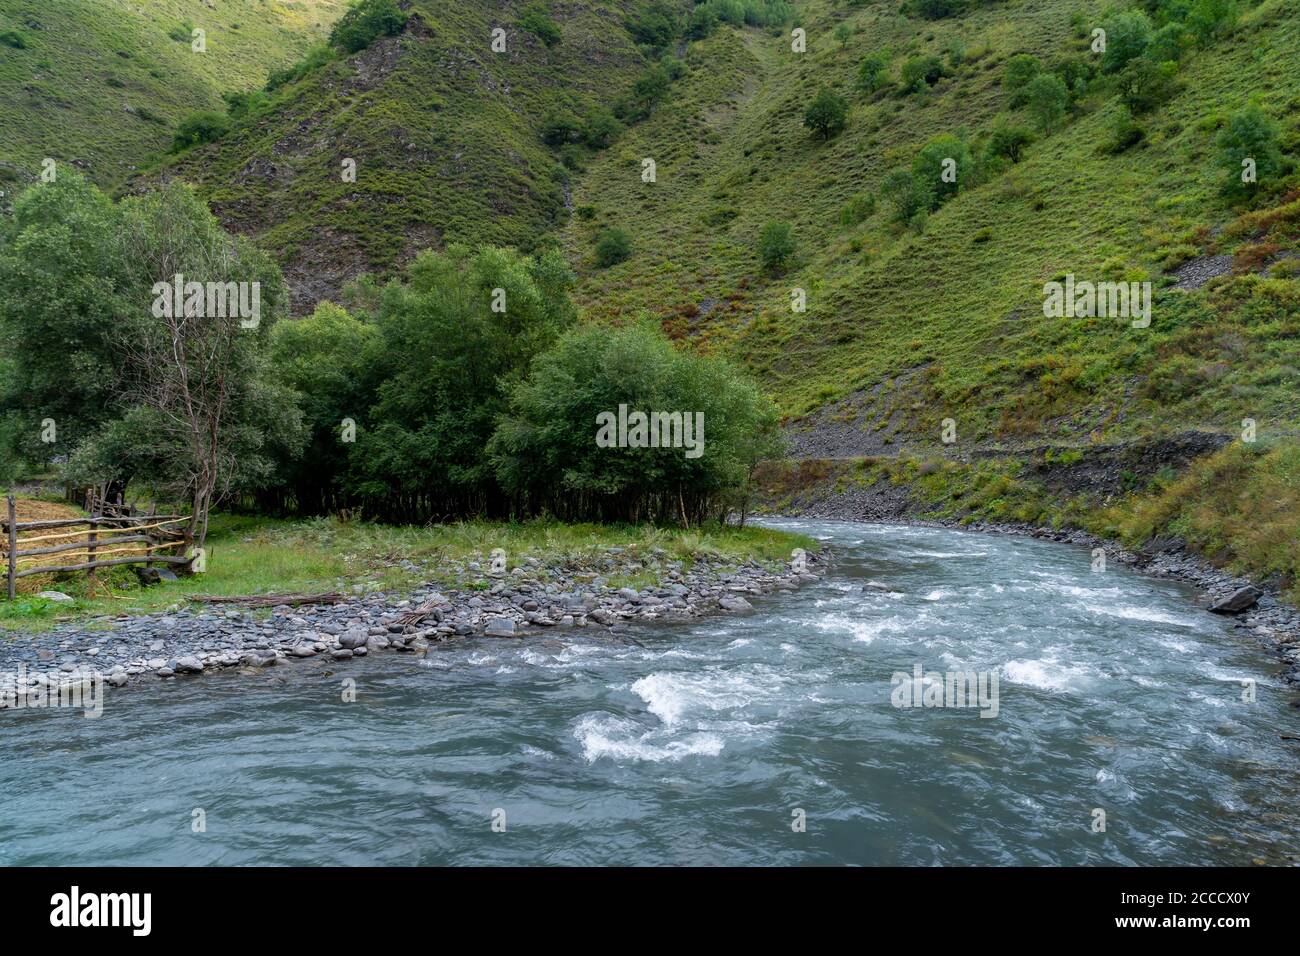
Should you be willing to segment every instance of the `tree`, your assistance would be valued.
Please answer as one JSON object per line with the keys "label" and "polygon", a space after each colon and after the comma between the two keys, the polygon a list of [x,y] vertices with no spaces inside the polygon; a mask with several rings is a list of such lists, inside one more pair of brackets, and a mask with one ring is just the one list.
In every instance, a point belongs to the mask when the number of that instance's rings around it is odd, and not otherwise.
{"label": "tree", "polygon": [[1148,112],[1172,98],[1179,90],[1175,75],[1177,67],[1173,62],[1156,63],[1144,57],[1129,63],[1116,78],[1117,89],[1124,104],[1136,115]]}
{"label": "tree", "polygon": [[1041,73],[1041,64],[1037,58],[1028,54],[1017,54],[1008,61],[1003,78],[1004,89],[1010,94],[1010,104],[1014,109],[1023,106],[1027,100],[1025,89]]}
{"label": "tree", "polygon": [[[1273,184],[1284,169],[1284,159],[1279,146],[1279,127],[1257,104],[1253,104],[1232,115],[1218,136],[1219,164],[1225,171],[1224,193],[1242,198],[1259,188],[1257,184]],[[1243,175],[1253,166],[1254,178]]]}
{"label": "tree", "polygon": [[1024,151],[1033,141],[1033,134],[1023,126],[1002,124],[992,130],[987,146],[988,155],[1007,159],[1014,164],[1020,162]]}
{"label": "tree", "polygon": [[595,247],[595,256],[596,264],[602,268],[607,268],[624,261],[632,255],[632,242],[630,236],[622,229],[615,227],[610,227],[601,231],[596,240]]}
{"label": "tree", "polygon": [[[661,331],[647,323],[612,329],[590,324],[575,328],[534,362],[529,377],[512,391],[509,410],[488,446],[499,482],[512,494],[516,511],[530,513],[542,509],[567,519],[673,522],[689,526],[722,514],[743,497],[756,461],[780,453],[777,410],[746,377],[720,360],[677,350]],[[629,430],[601,438],[602,423],[619,416],[621,405],[625,416],[644,414],[648,420],[643,442]]]}
{"label": "tree", "polygon": [[1231,32],[1238,18],[1238,6],[1235,0],[1195,0],[1187,16],[1186,25],[1199,45],[1206,46],[1216,38]]}
{"label": "tree", "polygon": [[812,131],[824,140],[828,140],[840,132],[846,124],[848,105],[846,100],[828,88],[823,87],[806,109],[804,119],[804,126]]}
{"label": "tree", "polygon": [[663,0],[652,0],[641,4],[633,11],[625,21],[626,28],[636,42],[658,49],[668,46],[676,37],[679,31],[675,9]]}
{"label": "tree", "polygon": [[883,199],[893,207],[892,221],[901,224],[909,223],[920,212],[930,207],[929,191],[924,184],[917,181],[908,169],[895,169],[886,176],[881,185],[880,192]]}
{"label": "tree", "polygon": [[769,221],[763,228],[759,236],[758,243],[759,258],[765,270],[774,273],[780,272],[786,266],[797,250],[797,244],[791,225],[787,222]]}
{"label": "tree", "polygon": [[589,109],[585,116],[581,125],[581,135],[585,143],[592,148],[597,150],[607,148],[623,127],[609,109],[598,104]]}
{"label": "tree", "polygon": [[943,134],[930,140],[913,161],[911,172],[914,183],[923,184],[927,209],[933,211],[957,193],[975,174],[975,163],[968,147],[957,135]]}
{"label": "tree", "polygon": [[1054,74],[1040,74],[1026,88],[1026,106],[1036,122],[1040,131],[1044,133],[1049,132],[1058,125],[1065,115],[1070,103],[1070,94],[1063,80]]}
{"label": "tree", "polygon": [[863,92],[869,95],[876,92],[889,84],[888,65],[888,60],[883,54],[873,54],[864,58],[859,66],[857,78],[857,86]]}
{"label": "tree", "polygon": [[1105,23],[1106,45],[1101,64],[1102,71],[1109,74],[1118,72],[1131,61],[1144,55],[1152,36],[1152,24],[1146,14],[1140,10],[1131,10],[1119,13]]}

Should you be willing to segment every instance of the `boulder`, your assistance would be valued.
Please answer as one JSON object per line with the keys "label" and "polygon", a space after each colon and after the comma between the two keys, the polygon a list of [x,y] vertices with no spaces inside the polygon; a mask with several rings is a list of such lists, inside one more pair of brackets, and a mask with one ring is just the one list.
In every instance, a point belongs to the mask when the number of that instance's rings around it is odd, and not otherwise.
{"label": "boulder", "polygon": [[744,598],[737,595],[735,596],[724,596],[719,599],[719,604],[722,609],[731,612],[746,612],[753,609],[752,604]]}
{"label": "boulder", "polygon": [[515,636],[515,623],[511,618],[505,617],[494,617],[488,621],[485,631],[485,636],[496,637],[510,637]]}
{"label": "boulder", "polygon": [[186,657],[177,658],[171,666],[175,673],[201,673],[204,669],[204,664],[197,657],[191,656],[184,656]]}
{"label": "boulder", "polygon": [[1254,606],[1263,594],[1261,590],[1251,585],[1247,585],[1234,592],[1230,595],[1211,604],[1208,610],[1215,613],[1230,614],[1235,614]]}
{"label": "boulder", "polygon": [[[74,599],[68,595],[62,592],[51,590],[39,591],[38,598],[57,603],[71,603]],[[22,551],[19,551],[20,556]]]}

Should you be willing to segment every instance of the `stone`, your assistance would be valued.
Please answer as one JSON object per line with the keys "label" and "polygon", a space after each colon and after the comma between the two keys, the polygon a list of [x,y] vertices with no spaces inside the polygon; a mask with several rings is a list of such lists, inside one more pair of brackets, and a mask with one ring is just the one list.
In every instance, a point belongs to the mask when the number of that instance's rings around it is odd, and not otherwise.
{"label": "stone", "polygon": [[[37,598],[46,600],[57,603],[70,603],[75,600],[68,595],[62,592],[51,590],[38,592]],[[21,549],[18,553],[21,555]]]}
{"label": "stone", "polygon": [[511,618],[505,617],[495,617],[490,619],[484,632],[486,636],[495,637],[510,637],[515,636],[515,623]]}
{"label": "stone", "polygon": [[725,596],[719,599],[719,605],[725,610],[731,612],[745,612],[753,610],[752,604],[744,598],[737,595],[735,596]]}
{"label": "stone", "polygon": [[1207,610],[1215,613],[1232,614],[1238,613],[1255,605],[1259,598],[1263,596],[1263,592],[1252,585],[1248,585],[1237,590],[1227,597],[1213,603]]}
{"label": "stone", "polygon": [[194,656],[186,656],[177,659],[169,666],[177,673],[201,673],[204,669],[204,663]]}
{"label": "stone", "polygon": [[348,648],[339,648],[331,652],[331,657],[335,660],[346,660],[351,659],[354,655],[353,649]]}

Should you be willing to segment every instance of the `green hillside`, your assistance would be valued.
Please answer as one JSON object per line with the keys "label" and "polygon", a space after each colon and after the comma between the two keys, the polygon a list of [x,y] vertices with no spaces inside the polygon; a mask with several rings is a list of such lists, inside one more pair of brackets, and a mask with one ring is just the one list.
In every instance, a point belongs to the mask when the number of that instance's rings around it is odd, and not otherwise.
{"label": "green hillside", "polygon": [[[1295,387],[1296,282],[1292,279],[1216,278],[1205,292],[1168,291],[1167,271],[1202,254],[1237,254],[1238,273],[1297,250],[1297,206],[1280,177],[1262,186],[1279,212],[1255,222],[1221,195],[1216,137],[1229,117],[1253,99],[1282,125],[1284,149],[1299,155],[1300,8],[1294,0],[1269,0],[1243,9],[1235,31],[1186,50],[1176,76],[1179,92],[1137,119],[1143,142],[1116,155],[1106,151],[1121,104],[1106,76],[1095,76],[1056,129],[1035,134],[1018,164],[990,165],[924,221],[896,225],[880,188],[892,169],[907,167],[931,137],[955,133],[978,155],[999,123],[1035,127],[1028,111],[1012,109],[1002,80],[1015,54],[1087,61],[1091,28],[1109,18],[1101,3],[1017,2],[982,5],[965,15],[932,21],[901,14],[896,4],[832,4],[818,1],[797,5],[809,52],[792,54],[789,36],[723,27],[706,41],[691,44],[681,94],[596,161],[575,191],[575,204],[591,208],[565,232],[565,246],[584,274],[579,293],[591,318],[613,318],[647,309],[673,332],[730,353],[758,372],[790,414],[800,415],[864,388],[875,392],[844,410],[902,443],[938,443],[941,419],[954,418],[962,441],[1007,441],[1036,436],[1085,437],[1092,431],[1190,427],[1232,429],[1246,416],[1288,431],[1300,416]],[[1120,319],[1044,319],[1042,283],[1069,274],[1091,279],[1152,279],[1156,284],[1152,326],[1136,330]],[[839,91],[850,103],[845,130],[825,143],[802,126],[804,109],[822,85]],[[760,267],[757,237],[770,219],[790,222],[799,250],[785,274],[773,278]],[[609,226],[626,230],[636,250],[627,261],[604,270],[591,263],[594,238]],[[947,75],[920,93],[903,93],[897,78],[908,58],[937,56]],[[881,53],[894,84],[871,95],[855,87],[860,62]],[[641,183],[638,163],[648,155],[657,161],[657,183]],[[792,312],[790,291],[807,292],[807,311]],[[1271,274],[1295,275],[1284,261]]]}
{"label": "green hillside", "polygon": [[[102,185],[113,187],[169,146],[176,124],[190,111],[223,108],[221,93],[262,84],[269,71],[298,59],[311,44],[322,39],[346,6],[346,0],[146,0],[0,0],[0,103],[4,103],[0,133],[0,188],[12,189],[38,176],[44,157],[75,164]],[[205,30],[206,53],[192,53],[192,31]]]}
{"label": "green hillside", "polygon": [[[160,171],[198,184],[224,222],[240,232],[256,234],[279,256],[300,310],[309,310],[318,298],[333,296],[344,282],[362,271],[390,274],[420,249],[455,241],[529,247],[566,217],[572,171],[541,138],[542,126],[554,114],[579,117],[628,88],[649,63],[621,22],[620,3],[557,4],[543,19],[557,30],[549,45],[528,27],[523,4],[507,8],[481,0],[452,4],[412,0],[404,29],[397,36],[381,36],[357,53],[333,59],[274,92],[275,103],[215,144],[194,150]],[[491,50],[492,30],[506,30],[506,51]],[[356,161],[355,182],[343,178],[344,159]]]}

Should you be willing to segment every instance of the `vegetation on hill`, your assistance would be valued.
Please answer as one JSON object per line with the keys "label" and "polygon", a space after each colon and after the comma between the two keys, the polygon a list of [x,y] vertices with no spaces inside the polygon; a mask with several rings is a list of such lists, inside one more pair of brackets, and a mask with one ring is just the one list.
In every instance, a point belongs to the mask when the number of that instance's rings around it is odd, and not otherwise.
{"label": "vegetation on hill", "polygon": [[[0,0],[0,102],[4,103],[0,139],[0,209],[6,209],[14,192],[40,175],[45,157],[77,167],[102,186],[115,187],[168,148],[177,124],[191,112],[225,109],[221,95],[263,83],[269,71],[288,65],[328,34],[331,25],[346,8],[346,0],[225,0],[215,5],[173,0]],[[193,52],[194,29],[202,29],[206,52]]]}

